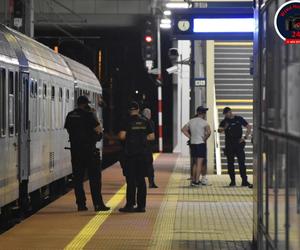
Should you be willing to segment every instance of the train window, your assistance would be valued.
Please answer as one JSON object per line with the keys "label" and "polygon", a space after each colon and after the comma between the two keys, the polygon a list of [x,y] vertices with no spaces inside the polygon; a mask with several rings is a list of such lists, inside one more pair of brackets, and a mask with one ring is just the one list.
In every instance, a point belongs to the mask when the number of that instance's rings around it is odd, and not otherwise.
{"label": "train window", "polygon": [[70,96],[69,89],[67,89],[66,92],[66,102],[69,102]]}
{"label": "train window", "polygon": [[32,78],[30,81],[30,95],[33,99],[34,97],[34,82]]}
{"label": "train window", "polygon": [[14,73],[10,71],[9,74],[8,90],[9,95],[14,95]]}
{"label": "train window", "polygon": [[63,96],[63,92],[62,88],[59,88],[59,100],[61,103]]}
{"label": "train window", "polygon": [[35,81],[34,86],[34,93],[35,97],[39,94],[40,97],[40,93],[38,93],[39,88],[38,85],[37,81]]}
{"label": "train window", "polygon": [[14,134],[14,126],[15,110],[14,103],[15,105],[14,95],[14,73],[10,71],[9,70],[8,85],[8,100],[9,104],[8,109],[8,114],[9,130],[9,134],[10,136]]}
{"label": "train window", "polygon": [[47,95],[47,85],[45,84],[43,84],[43,98],[46,99]]}
{"label": "train window", "polygon": [[0,106],[0,122],[1,136],[5,136],[6,132],[6,93],[6,70],[0,68]]}
{"label": "train window", "polygon": [[25,131],[28,131],[29,125],[29,93],[28,95],[29,91],[29,83],[28,79],[25,79],[25,82],[23,79],[23,85],[25,89],[24,88],[25,94],[24,98],[25,102],[25,118],[24,127]]}
{"label": "train window", "polygon": [[51,99],[54,100],[55,98],[55,88],[53,85],[51,88]]}
{"label": "train window", "polygon": [[19,123],[19,108],[18,104],[19,105],[18,101],[19,91],[19,76],[18,72],[15,72],[15,134],[18,134],[19,125],[18,121]]}

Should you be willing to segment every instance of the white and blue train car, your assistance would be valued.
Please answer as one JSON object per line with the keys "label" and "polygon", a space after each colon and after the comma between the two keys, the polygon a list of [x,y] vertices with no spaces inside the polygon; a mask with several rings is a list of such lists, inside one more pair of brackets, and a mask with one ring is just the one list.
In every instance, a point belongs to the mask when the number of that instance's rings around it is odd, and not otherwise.
{"label": "white and blue train car", "polygon": [[96,109],[100,120],[102,120],[101,101],[102,89],[99,81],[89,68],[73,60],[56,53],[49,48],[28,37],[5,26],[0,24],[0,161],[0,205],[1,211],[9,205],[14,204],[21,206],[28,205],[29,197],[35,197],[31,194],[40,194],[46,190],[51,192],[51,185],[60,181],[64,182],[72,172],[69,152],[63,149],[68,145],[68,136],[64,126],[64,121],[67,113],[75,107],[75,99],[80,95],[87,95],[92,102],[92,106]]}

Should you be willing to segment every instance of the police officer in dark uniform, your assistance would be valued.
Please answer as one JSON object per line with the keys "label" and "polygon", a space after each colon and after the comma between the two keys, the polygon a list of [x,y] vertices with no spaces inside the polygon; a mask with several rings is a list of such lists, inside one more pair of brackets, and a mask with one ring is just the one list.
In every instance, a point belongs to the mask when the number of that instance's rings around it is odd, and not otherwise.
{"label": "police officer in dark uniform", "polygon": [[[228,173],[230,177],[231,181],[229,186],[236,186],[235,175],[235,169],[234,165],[235,157],[237,157],[239,165],[240,175],[242,179],[242,186],[247,186],[252,189],[253,185],[248,182],[246,171],[245,160],[245,153],[244,149],[245,147],[246,141],[251,133],[251,126],[243,117],[234,115],[230,107],[226,107],[222,110],[225,117],[221,122],[219,126],[218,132],[222,133],[225,132],[225,154],[227,158],[228,166]],[[243,138],[243,127],[246,127],[246,133]]]}
{"label": "police officer in dark uniform", "polygon": [[[158,187],[155,182],[154,168],[153,163],[153,145],[152,141],[147,143],[147,147],[146,154],[148,169],[148,174],[149,188],[158,188]],[[148,108],[144,108],[142,112],[143,117],[145,117],[149,122],[154,132],[154,123],[152,119],[151,118],[151,110]]]}
{"label": "police officer in dark uniform", "polygon": [[[146,200],[146,185],[145,178],[148,174],[148,168],[146,160],[147,146],[148,141],[154,140],[155,136],[152,128],[148,120],[139,115],[140,112],[138,103],[132,102],[129,107],[130,115],[128,119],[123,125],[119,134],[119,139],[124,142],[124,157],[122,166],[123,168],[123,174],[125,175],[127,184],[126,197],[126,203],[125,207],[119,209],[120,212],[145,212]],[[134,207],[137,200],[137,206],[135,209]]]}
{"label": "police officer in dark uniform", "polygon": [[89,105],[89,99],[85,96],[80,96],[77,101],[77,108],[74,110],[68,113],[65,123],[65,127],[69,134],[71,149],[71,153],[73,173],[73,177],[76,200],[78,211],[84,211],[88,210],[86,206],[86,198],[83,186],[83,182],[86,169],[88,170],[88,174],[92,198],[95,211],[106,211],[111,208],[106,207],[102,199],[101,190],[101,175],[100,156],[99,151],[96,147],[96,142],[100,140],[102,136],[100,124],[91,111]]}

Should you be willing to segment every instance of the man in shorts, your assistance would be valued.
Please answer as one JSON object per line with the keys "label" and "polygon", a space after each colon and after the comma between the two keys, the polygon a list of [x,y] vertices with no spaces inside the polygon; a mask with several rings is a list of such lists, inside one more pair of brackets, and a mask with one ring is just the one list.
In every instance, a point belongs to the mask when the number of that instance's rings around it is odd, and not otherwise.
{"label": "man in shorts", "polygon": [[[188,137],[190,141],[191,155],[193,163],[192,170],[192,176],[191,185],[197,187],[201,185],[207,185],[207,176],[206,178],[207,168],[205,163],[207,152],[206,142],[211,134],[211,130],[209,125],[206,120],[206,113],[208,109],[200,105],[197,109],[197,115],[190,120],[182,129],[183,134]],[[200,180],[200,175],[202,175],[201,183]]]}

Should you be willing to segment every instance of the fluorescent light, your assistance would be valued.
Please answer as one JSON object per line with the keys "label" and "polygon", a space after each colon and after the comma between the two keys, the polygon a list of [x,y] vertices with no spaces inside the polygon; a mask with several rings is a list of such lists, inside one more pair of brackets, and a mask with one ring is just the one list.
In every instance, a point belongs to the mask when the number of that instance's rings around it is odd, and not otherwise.
{"label": "fluorescent light", "polygon": [[197,33],[212,33],[217,32],[221,33],[223,32],[227,33],[231,32],[235,33],[236,32],[254,32],[254,19],[252,18],[195,18],[194,21],[194,32]]}
{"label": "fluorescent light", "polygon": [[189,3],[183,2],[168,2],[170,3],[166,3],[166,7],[171,9],[178,8],[189,8]]}
{"label": "fluorescent light", "polygon": [[169,16],[173,13],[169,10],[166,10],[162,13],[166,16]]}
{"label": "fluorescent light", "polygon": [[170,29],[171,28],[171,24],[164,23],[166,24],[162,23],[160,24],[160,28],[165,29]]}
{"label": "fluorescent light", "polygon": [[171,20],[166,18],[165,19],[161,19],[161,24],[171,24]]}

